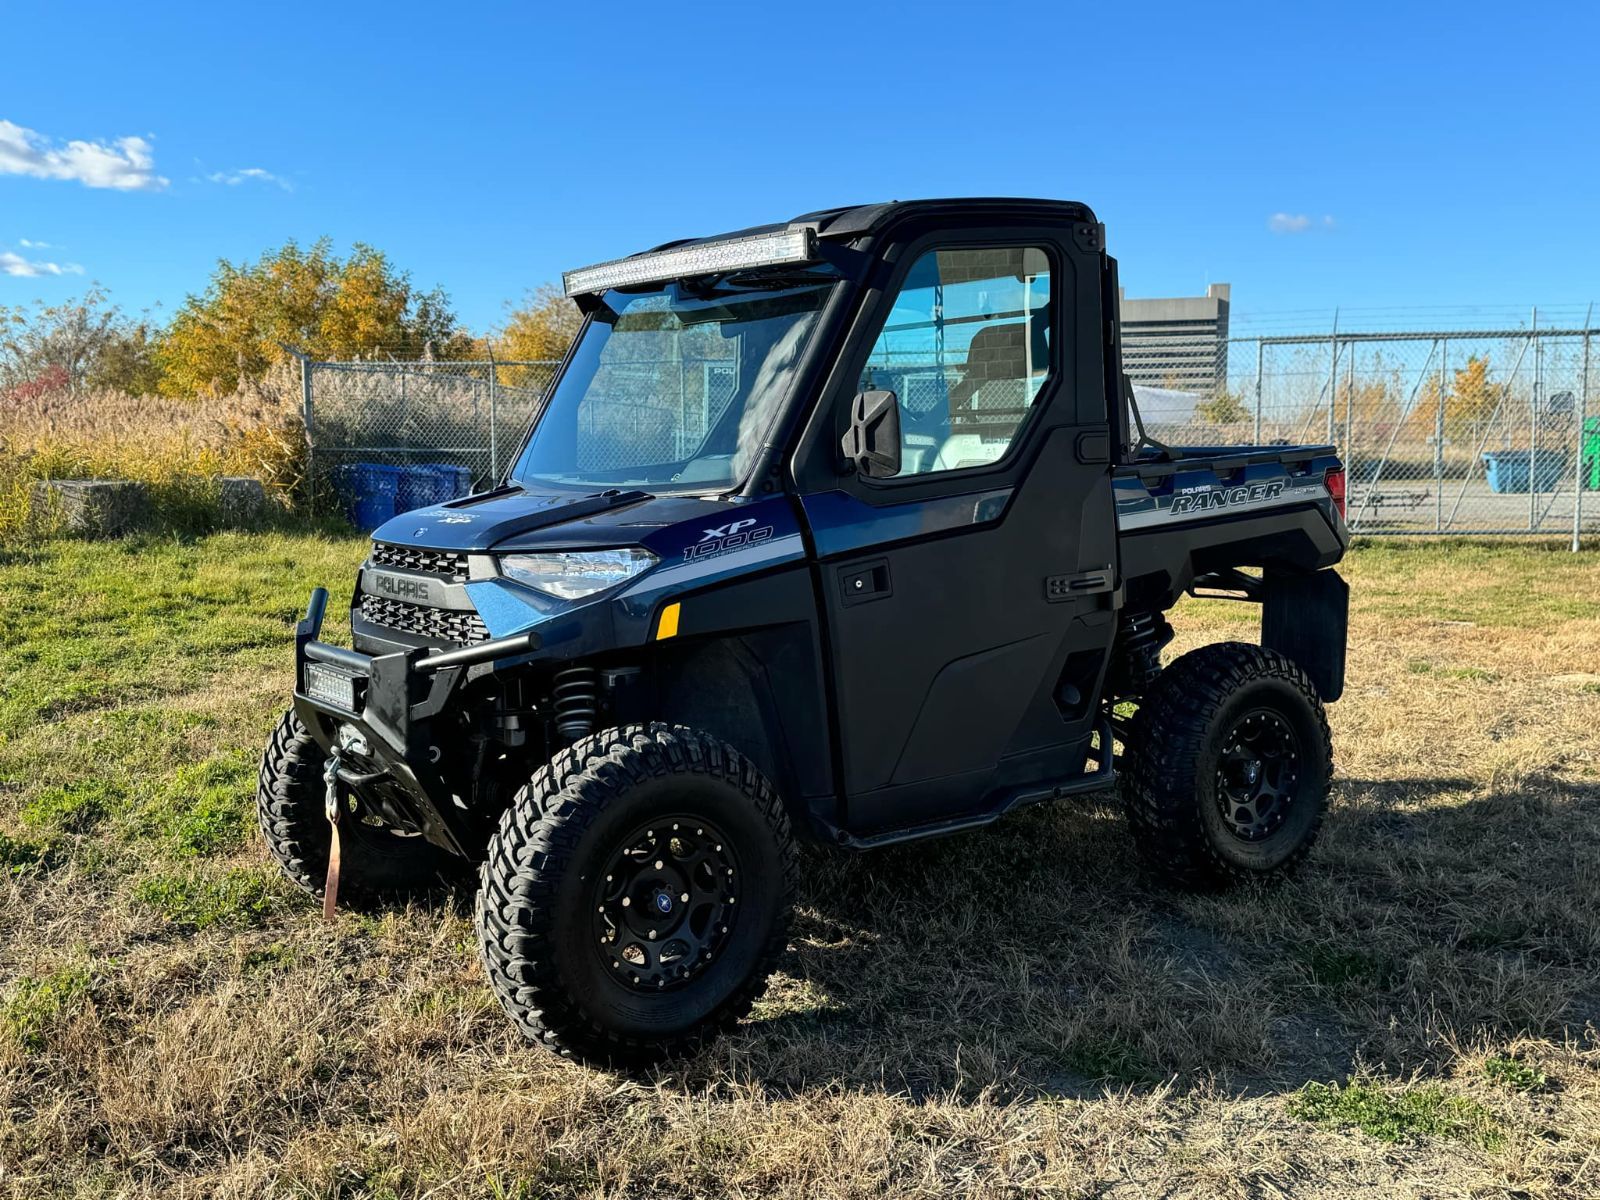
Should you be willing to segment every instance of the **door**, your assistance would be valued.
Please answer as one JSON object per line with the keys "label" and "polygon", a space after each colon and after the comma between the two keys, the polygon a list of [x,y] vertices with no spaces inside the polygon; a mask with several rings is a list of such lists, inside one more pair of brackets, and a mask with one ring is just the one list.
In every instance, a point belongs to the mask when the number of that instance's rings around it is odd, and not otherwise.
{"label": "door", "polygon": [[[856,390],[892,389],[901,404],[902,471],[890,480],[847,475],[803,495],[803,505],[817,550],[836,707],[846,826],[860,832],[921,824],[984,807],[1006,790],[1065,779],[1083,770],[1106,654],[1114,632],[1115,537],[1100,339],[1078,337],[1083,320],[1099,329],[1098,273],[1044,230],[1025,233],[931,237],[909,247],[872,313],[867,311],[836,402],[845,405]],[[1086,422],[1078,400],[1086,388],[1093,393]]]}

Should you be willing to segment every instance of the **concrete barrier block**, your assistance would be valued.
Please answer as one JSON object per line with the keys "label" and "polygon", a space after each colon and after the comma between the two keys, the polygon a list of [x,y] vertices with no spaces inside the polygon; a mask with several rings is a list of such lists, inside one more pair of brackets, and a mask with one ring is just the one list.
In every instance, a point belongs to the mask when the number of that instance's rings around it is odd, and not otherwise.
{"label": "concrete barrier block", "polygon": [[90,537],[114,536],[142,523],[148,510],[144,486],[138,482],[121,480],[45,480],[36,482],[33,495],[35,511],[58,512],[69,532]]}
{"label": "concrete barrier block", "polygon": [[250,527],[260,523],[266,514],[266,493],[261,481],[252,477],[222,477],[220,481],[219,512],[222,525],[232,527]]}

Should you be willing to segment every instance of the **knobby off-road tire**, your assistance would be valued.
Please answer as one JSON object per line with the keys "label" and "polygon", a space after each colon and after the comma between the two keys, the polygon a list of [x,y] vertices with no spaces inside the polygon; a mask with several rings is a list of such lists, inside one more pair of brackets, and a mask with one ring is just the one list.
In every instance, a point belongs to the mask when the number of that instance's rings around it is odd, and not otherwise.
{"label": "knobby off-road tire", "polygon": [[502,1006],[526,1037],[558,1053],[598,1063],[637,1067],[690,1050],[747,1014],[785,947],[796,877],[794,845],[785,811],[771,783],[739,752],[709,735],[683,727],[649,723],[600,731],[560,752],[518,791],[491,841],[481,870],[476,922],[489,979]]}
{"label": "knobby off-road tire", "polygon": [[[332,836],[325,814],[324,753],[292,710],[280,718],[263,755],[258,778],[257,801],[259,824],[269,849],[287,876],[306,893],[320,898],[323,894]],[[341,876],[338,899],[341,906],[364,907],[428,890],[447,881],[457,870],[453,857],[417,836],[407,836],[386,826],[371,825],[347,809],[341,823]]]}
{"label": "knobby off-road tire", "polygon": [[1210,888],[1283,873],[1308,855],[1324,818],[1333,769],[1330,735],[1322,702],[1303,671],[1283,655],[1248,643],[1218,643],[1192,651],[1167,666],[1146,693],[1132,723],[1124,795],[1130,828],[1138,850],[1159,876],[1188,888]]}

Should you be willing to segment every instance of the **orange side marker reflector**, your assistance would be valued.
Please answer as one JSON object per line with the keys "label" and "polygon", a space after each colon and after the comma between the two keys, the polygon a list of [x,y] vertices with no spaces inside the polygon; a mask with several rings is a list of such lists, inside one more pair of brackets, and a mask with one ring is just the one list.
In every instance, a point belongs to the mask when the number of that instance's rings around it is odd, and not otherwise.
{"label": "orange side marker reflector", "polygon": [[664,640],[674,637],[678,632],[680,609],[680,603],[671,603],[663,609],[658,623],[657,640]]}

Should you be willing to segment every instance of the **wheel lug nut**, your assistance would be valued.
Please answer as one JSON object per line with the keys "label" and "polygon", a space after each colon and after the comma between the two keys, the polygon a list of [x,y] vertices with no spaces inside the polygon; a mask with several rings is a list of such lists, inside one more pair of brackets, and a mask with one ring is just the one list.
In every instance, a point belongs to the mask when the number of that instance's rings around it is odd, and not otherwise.
{"label": "wheel lug nut", "polygon": [[664,867],[664,862],[661,860],[656,860],[654,865],[654,869],[658,870],[662,870]]}
{"label": "wheel lug nut", "polygon": [[624,907],[627,907],[631,905],[631,897],[623,897],[621,902]]}
{"label": "wheel lug nut", "polygon": [[680,898],[680,902],[684,903],[688,902],[690,898],[689,893],[686,892],[681,894]]}
{"label": "wheel lug nut", "polygon": [[657,936],[657,930],[651,929],[648,933],[648,937],[653,941]]}

